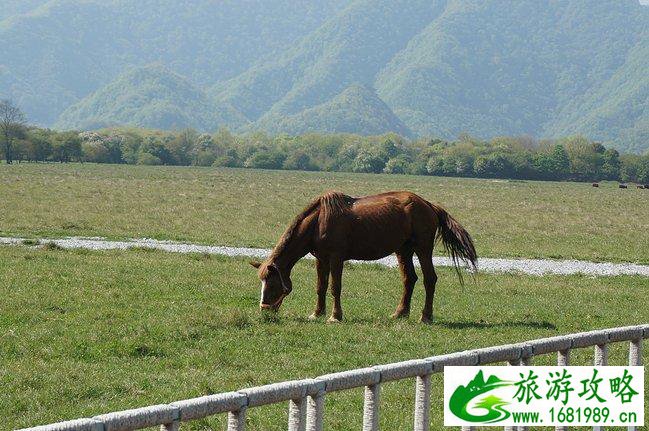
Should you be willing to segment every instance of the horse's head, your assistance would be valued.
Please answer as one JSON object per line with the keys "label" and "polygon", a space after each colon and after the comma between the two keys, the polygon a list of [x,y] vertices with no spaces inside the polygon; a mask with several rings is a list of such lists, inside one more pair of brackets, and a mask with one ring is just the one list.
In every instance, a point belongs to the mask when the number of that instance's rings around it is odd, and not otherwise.
{"label": "horse's head", "polygon": [[256,262],[251,262],[251,265],[258,269],[258,275],[261,281],[261,287],[260,308],[277,311],[281,305],[284,299],[292,290],[292,284],[289,274],[282,270],[273,262],[266,262],[262,263]]}

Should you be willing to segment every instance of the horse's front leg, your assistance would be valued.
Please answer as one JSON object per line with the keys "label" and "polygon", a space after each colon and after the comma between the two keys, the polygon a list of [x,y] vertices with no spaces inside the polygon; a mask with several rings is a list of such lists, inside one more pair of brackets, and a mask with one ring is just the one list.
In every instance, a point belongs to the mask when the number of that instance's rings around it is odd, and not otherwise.
{"label": "horse's front leg", "polygon": [[317,294],[316,306],[314,312],[308,317],[311,321],[325,314],[326,310],[326,295],[328,286],[330,267],[329,261],[326,257],[325,259],[317,258],[316,260],[317,282],[316,290]]}
{"label": "horse's front leg", "polygon": [[330,261],[331,285],[331,291],[334,302],[331,316],[327,322],[330,323],[338,323],[342,321],[343,315],[341,304],[342,275],[343,269],[343,260],[339,258],[332,258]]}

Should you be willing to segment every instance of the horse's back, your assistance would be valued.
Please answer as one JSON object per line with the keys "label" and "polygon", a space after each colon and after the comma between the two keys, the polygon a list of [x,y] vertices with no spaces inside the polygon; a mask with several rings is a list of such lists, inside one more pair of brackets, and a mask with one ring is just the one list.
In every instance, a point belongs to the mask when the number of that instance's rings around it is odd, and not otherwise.
{"label": "horse's back", "polygon": [[[424,199],[413,193],[405,191],[396,191],[361,197],[352,199],[343,212],[329,223],[322,224],[320,236],[327,248],[340,250],[347,259],[373,260],[384,257],[397,251],[413,240],[413,227],[422,220],[430,222],[430,214],[432,210]],[[434,226],[429,227],[434,230]]]}

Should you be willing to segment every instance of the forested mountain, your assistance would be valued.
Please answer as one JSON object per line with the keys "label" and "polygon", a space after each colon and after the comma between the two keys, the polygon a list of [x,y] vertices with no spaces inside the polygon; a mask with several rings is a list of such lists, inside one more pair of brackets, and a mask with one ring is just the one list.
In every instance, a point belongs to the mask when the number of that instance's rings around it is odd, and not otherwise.
{"label": "forested mountain", "polygon": [[276,123],[270,122],[263,128],[271,133],[283,132],[293,135],[297,135],[315,131],[324,132],[358,133],[365,135],[378,135],[390,132],[395,132],[405,137],[409,137],[413,135],[391,110],[376,94],[372,89],[361,85],[352,85],[329,101],[311,108],[306,109],[297,114],[281,116]]}
{"label": "forested mountain", "polygon": [[[649,25],[648,9],[639,5],[637,1],[593,1],[579,0],[548,2],[529,0],[506,2],[499,0],[451,2],[440,17],[434,21],[381,71],[376,81],[378,93],[404,121],[409,127],[419,134],[437,133],[450,138],[465,130],[482,137],[503,134],[528,134],[546,136],[584,132],[595,138],[614,138],[600,134],[602,130],[577,128],[573,119],[599,115],[593,110],[614,104],[618,89],[614,88],[595,106],[588,106],[584,99],[604,86],[620,72],[638,45],[649,46],[645,31]],[[649,69],[649,56],[634,65],[636,74]],[[626,127],[635,120],[630,112],[625,124],[618,122],[617,127]],[[556,124],[566,120],[570,114],[569,128],[560,128]],[[617,84],[634,85],[625,79]],[[646,95],[643,104],[649,108]]]}
{"label": "forested mountain", "polygon": [[[452,138],[463,132],[485,138],[501,135],[529,134],[541,138],[579,134],[639,153],[649,148],[649,8],[634,0],[297,0],[195,1],[149,0],[9,0],[0,14],[0,38],[5,49],[0,59],[0,97],[13,97],[25,110],[30,120],[40,125],[85,128],[119,121],[124,111],[141,126],[175,128],[191,125],[207,132],[225,123],[233,131],[261,130],[293,133],[308,131],[375,133],[390,130],[406,135]],[[117,84],[132,67],[164,65],[166,75],[174,74],[178,89],[145,80],[127,79],[131,98]],[[151,115],[154,104],[141,101],[145,92],[151,100],[164,101],[164,115]]]}
{"label": "forested mountain", "polygon": [[247,123],[245,117],[226,103],[217,104],[207,97],[201,89],[195,87],[186,79],[163,66],[152,65],[130,70],[106,86],[66,110],[60,117],[55,127],[61,129],[79,129],[84,130],[123,125],[164,129],[194,128],[200,130],[216,130],[222,126],[241,127]]}
{"label": "forested mountain", "polygon": [[649,150],[649,42],[649,30],[645,30],[640,42],[630,49],[622,65],[611,74],[602,84],[594,86],[561,109],[556,119],[547,129],[547,133],[553,135],[565,135],[569,133],[580,133],[594,136],[602,140],[616,142],[629,150],[639,152]]}
{"label": "forested mountain", "polygon": [[[190,79],[196,86],[207,87],[243,72],[256,61],[294,44],[338,10],[346,0],[245,0],[51,0],[47,2],[27,0],[35,5],[46,4],[23,15],[15,15],[0,22],[0,40],[2,44],[0,59],[0,96],[14,98],[25,110],[32,121],[42,125],[51,125],[65,109],[122,74],[130,66],[142,66],[157,62]],[[8,0],[23,12],[26,7],[22,0]]]}
{"label": "forested mountain", "polygon": [[353,83],[360,83],[373,86],[376,75],[387,62],[407,45],[409,40],[413,37],[442,11],[442,1],[420,0],[360,0],[354,2],[335,17],[306,37],[295,47],[287,50],[284,54],[275,59],[259,62],[244,73],[229,81],[217,85],[213,90],[217,99],[231,102],[253,121],[260,119],[261,124],[272,122],[282,115],[298,113],[302,110],[327,101]]}

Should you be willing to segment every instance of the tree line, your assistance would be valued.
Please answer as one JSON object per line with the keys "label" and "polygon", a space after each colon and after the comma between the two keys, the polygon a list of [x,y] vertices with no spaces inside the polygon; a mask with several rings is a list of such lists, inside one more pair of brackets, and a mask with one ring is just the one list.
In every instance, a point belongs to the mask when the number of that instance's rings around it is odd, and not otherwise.
{"label": "tree line", "polygon": [[435,139],[407,140],[395,134],[376,136],[313,133],[296,136],[283,135],[271,136],[261,132],[235,136],[224,128],[213,134],[202,134],[190,129],[174,132],[129,128],[106,129],[94,132],[57,131],[24,125],[24,117],[18,114],[13,121],[4,121],[0,105],[0,137],[3,141],[1,156],[7,161],[121,163],[147,165],[174,165],[215,166],[275,169],[427,175],[516,179],[594,181],[604,180],[649,183],[649,155],[624,154],[581,136],[539,141],[529,137],[498,137],[485,141],[464,134],[454,141]]}

